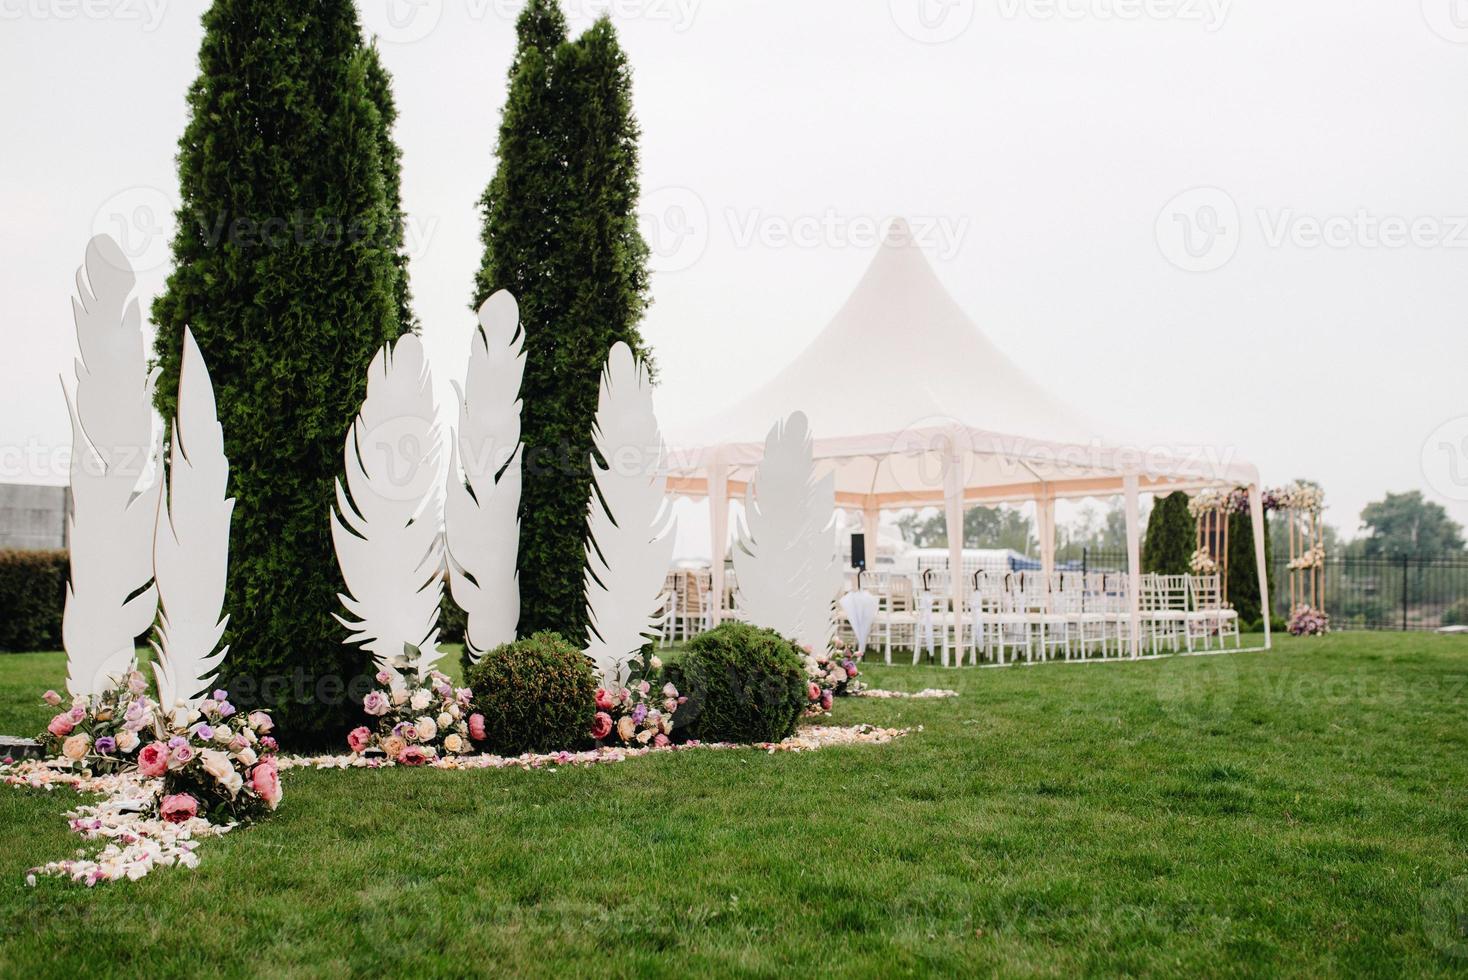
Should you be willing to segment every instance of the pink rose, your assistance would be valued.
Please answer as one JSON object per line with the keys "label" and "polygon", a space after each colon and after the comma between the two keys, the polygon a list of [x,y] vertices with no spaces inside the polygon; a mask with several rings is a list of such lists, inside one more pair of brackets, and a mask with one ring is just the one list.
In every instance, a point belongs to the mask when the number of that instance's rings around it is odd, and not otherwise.
{"label": "pink rose", "polygon": [[144,747],[139,754],[138,761],[139,770],[145,777],[154,778],[162,776],[166,772],[168,757],[168,748],[166,744],[159,742],[153,742]]}
{"label": "pink rose", "polygon": [[636,723],[630,715],[624,715],[618,722],[616,728],[619,737],[625,742],[631,742],[636,734]]}
{"label": "pink rose", "polygon": [[195,758],[195,751],[191,745],[184,743],[173,748],[170,757],[169,766],[176,769],[188,764]]}
{"label": "pink rose", "polygon": [[592,738],[599,741],[606,738],[612,732],[613,724],[611,716],[604,711],[599,711],[595,713],[591,734]]}
{"label": "pink rose", "polygon": [[197,802],[193,796],[184,793],[163,797],[160,806],[160,815],[165,822],[178,824],[193,818],[197,815]]}
{"label": "pink rose", "polygon": [[858,669],[854,663],[848,663],[845,668],[846,674],[848,678],[852,678],[856,677],[858,673]]}
{"label": "pink rose", "polygon": [[53,690],[47,690],[43,695],[43,699],[48,704],[52,706],[56,706],[60,705],[62,700],[59,694]]}
{"label": "pink rose", "polygon": [[48,731],[56,737],[63,738],[71,734],[75,726],[71,719],[69,713],[62,713],[55,716],[48,725]]}
{"label": "pink rose", "polygon": [[373,691],[366,695],[363,702],[363,708],[366,713],[373,716],[381,716],[387,713],[390,707],[390,703],[387,695],[379,691]]}
{"label": "pink rose", "polygon": [[266,734],[273,730],[273,721],[268,713],[261,711],[254,711],[249,714],[247,719],[250,726],[255,729],[258,734]]}
{"label": "pink rose", "polygon": [[487,736],[485,725],[485,720],[482,714],[475,713],[470,715],[469,722],[469,733],[472,740],[479,741],[484,741]]}
{"label": "pink rose", "polygon": [[831,691],[822,691],[820,699],[822,708],[827,711],[831,710],[833,703],[833,696]]}
{"label": "pink rose", "polygon": [[613,708],[615,703],[612,695],[603,688],[597,688],[595,695],[595,705],[598,710],[603,711],[609,711]]}
{"label": "pink rose", "polygon": [[364,726],[355,729],[350,732],[347,737],[348,743],[352,752],[359,754],[365,750],[370,744],[371,740],[371,734],[368,728]]}
{"label": "pink rose", "polygon": [[401,764],[407,766],[420,766],[430,761],[431,757],[423,747],[416,745],[409,745],[402,751],[397,760]]}
{"label": "pink rose", "polygon": [[80,723],[86,718],[86,710],[81,704],[74,704],[69,713],[73,723]]}
{"label": "pink rose", "polygon": [[277,766],[273,757],[267,757],[253,768],[250,775],[251,788],[267,805],[273,811],[279,805],[282,795]]}
{"label": "pink rose", "polygon": [[665,747],[670,744],[670,740],[666,734],[659,733],[653,737],[653,745],[657,747]]}
{"label": "pink rose", "polygon": [[813,702],[819,700],[821,695],[821,691],[817,684],[811,681],[808,685],[808,700]]}

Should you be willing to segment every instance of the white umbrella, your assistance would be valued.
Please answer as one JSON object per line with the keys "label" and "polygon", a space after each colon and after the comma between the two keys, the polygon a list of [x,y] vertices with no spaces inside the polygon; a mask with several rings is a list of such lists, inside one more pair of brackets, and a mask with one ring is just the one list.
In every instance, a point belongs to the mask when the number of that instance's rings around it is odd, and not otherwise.
{"label": "white umbrella", "polygon": [[879,602],[875,596],[863,589],[842,596],[840,604],[851,626],[855,636],[858,654],[864,653],[867,640],[875,620]]}

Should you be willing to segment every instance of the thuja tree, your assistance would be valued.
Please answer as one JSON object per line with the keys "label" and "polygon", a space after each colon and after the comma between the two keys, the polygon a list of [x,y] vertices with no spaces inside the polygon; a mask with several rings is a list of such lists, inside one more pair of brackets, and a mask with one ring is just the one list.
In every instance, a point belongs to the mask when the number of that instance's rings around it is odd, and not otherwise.
{"label": "thuja tree", "polygon": [[[1248,510],[1230,514],[1228,529],[1228,600],[1238,613],[1240,623],[1247,627],[1261,621],[1261,601],[1254,544],[1252,518]],[[1272,569],[1269,535],[1265,534],[1265,569]]]}
{"label": "thuja tree", "polygon": [[1189,512],[1187,494],[1175,492],[1156,501],[1150,515],[1142,547],[1142,571],[1172,575],[1189,573],[1190,561],[1196,543],[1196,522]]}
{"label": "thuja tree", "polygon": [[167,420],[173,413],[183,327],[191,327],[212,373],[231,468],[229,492],[236,498],[226,608],[230,616],[223,679],[237,703],[270,707],[284,738],[301,745],[332,738],[359,715],[350,698],[367,662],[359,651],[343,646],[344,630],[334,619],[342,590],[328,520],[345,434],[365,394],[366,367],[379,347],[408,329],[407,298],[397,203],[397,156],[386,130],[392,115],[387,79],[373,53],[364,48],[352,0],[215,0],[205,15],[199,74],[188,95],[190,115],[178,156],[181,202],[173,271],[153,308],[161,377],[156,404]]}
{"label": "thuja tree", "polygon": [[576,41],[568,41],[565,19],[552,0],[531,0],[517,22],[518,46],[499,132],[498,167],[482,198],[484,256],[473,297],[475,307],[498,288],[511,289],[519,302],[525,338],[522,429],[525,457],[518,570],[522,602],[521,636],[548,629],[579,640],[586,632],[583,590],[592,433],[601,371],[610,346],[622,340],[646,356],[637,325],[647,305],[647,249],[637,229],[639,131],[632,111],[630,69],[610,22],[603,18]]}

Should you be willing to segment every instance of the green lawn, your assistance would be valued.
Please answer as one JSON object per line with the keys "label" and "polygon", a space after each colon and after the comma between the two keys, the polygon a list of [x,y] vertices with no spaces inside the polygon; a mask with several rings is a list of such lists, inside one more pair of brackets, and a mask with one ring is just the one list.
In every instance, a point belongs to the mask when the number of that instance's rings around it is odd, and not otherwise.
{"label": "green lawn", "polygon": [[[141,882],[85,888],[51,879],[25,888],[25,869],[77,847],[60,815],[77,797],[0,788],[0,976],[123,974],[420,975],[489,971],[546,975],[888,975],[907,974],[1427,975],[1468,973],[1468,638],[1357,634],[1282,643],[1276,652],[1117,665],[995,670],[870,667],[868,678],[887,688],[955,687],[959,701],[840,701],[834,721],[925,727],[893,745],[829,749],[815,754],[683,753],[582,770],[288,772],[283,808],[264,824],[203,845],[198,871],[161,870]],[[62,659],[47,654],[0,657],[0,731],[34,731],[45,718],[33,695],[62,681]]]}

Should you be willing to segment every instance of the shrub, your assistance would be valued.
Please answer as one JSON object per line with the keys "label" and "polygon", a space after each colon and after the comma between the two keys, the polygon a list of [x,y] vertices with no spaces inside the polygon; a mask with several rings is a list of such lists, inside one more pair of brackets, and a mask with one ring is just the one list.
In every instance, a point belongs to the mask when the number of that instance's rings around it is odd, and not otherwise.
{"label": "shrub", "polygon": [[445,580],[443,594],[440,607],[439,632],[439,642],[459,644],[464,643],[467,626],[467,614],[453,601],[447,580]]}
{"label": "shrub", "polygon": [[1196,522],[1189,512],[1187,493],[1175,492],[1156,501],[1149,518],[1141,548],[1142,571],[1167,575],[1186,575],[1190,569],[1190,558],[1196,545]]}
{"label": "shrub", "polygon": [[485,746],[490,752],[511,756],[533,751],[573,750],[590,744],[597,684],[592,666],[581,650],[554,633],[542,632],[491,651],[468,670],[467,680],[474,693],[474,710],[484,716]]}
{"label": "shrub", "polygon": [[61,649],[62,638],[61,631],[68,571],[68,556],[66,551],[16,550],[0,550],[0,651],[48,651]]}
{"label": "shrub", "polygon": [[665,668],[668,678],[689,701],[676,717],[680,735],[709,742],[775,742],[791,735],[808,699],[803,657],[795,645],[773,631],[737,622],[727,622],[690,640],[686,653]]}
{"label": "shrub", "polygon": [[1449,607],[1443,614],[1441,622],[1443,626],[1451,626],[1468,625],[1468,598],[1462,598]]}

